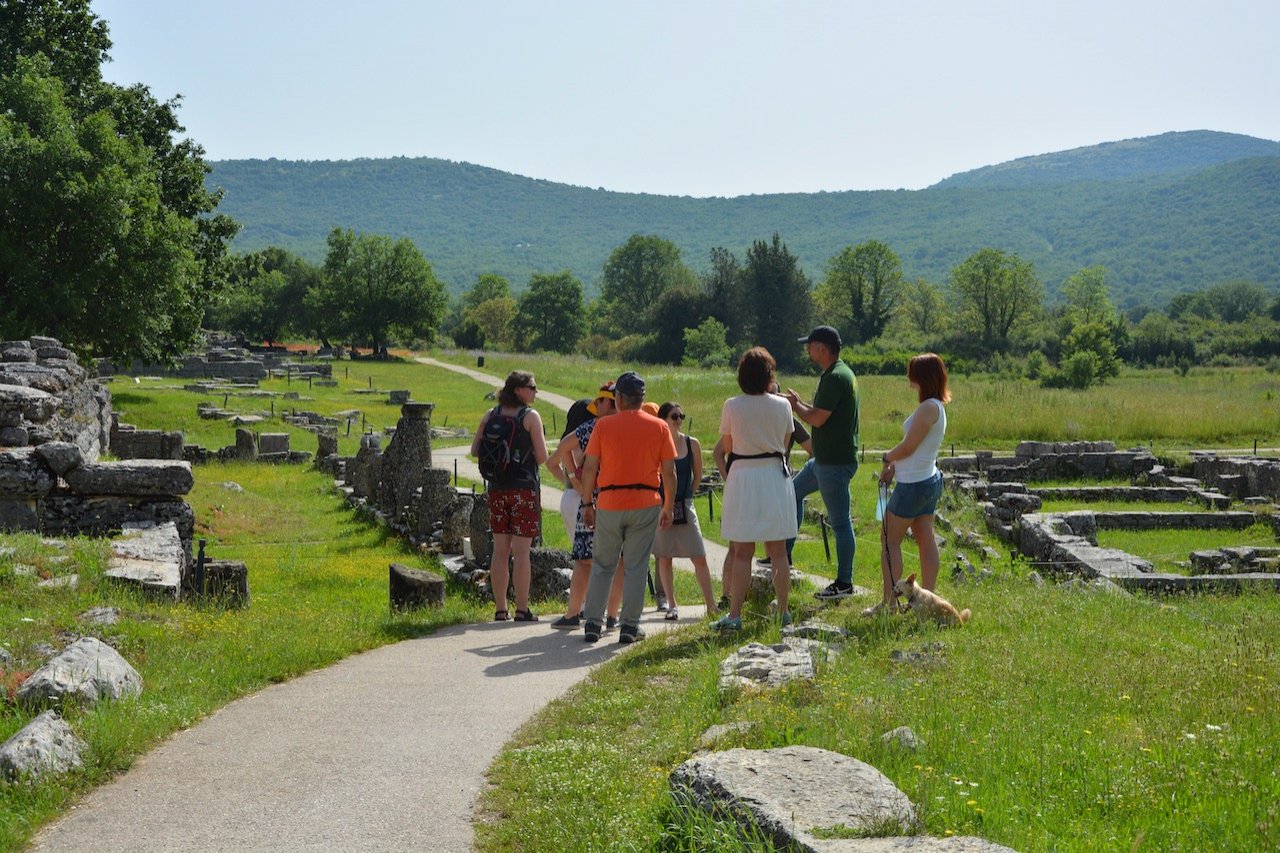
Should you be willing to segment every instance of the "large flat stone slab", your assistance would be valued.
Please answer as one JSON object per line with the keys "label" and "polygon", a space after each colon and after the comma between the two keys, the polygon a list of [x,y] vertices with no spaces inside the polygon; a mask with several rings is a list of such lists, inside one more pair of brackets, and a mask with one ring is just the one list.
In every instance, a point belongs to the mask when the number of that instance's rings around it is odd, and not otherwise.
{"label": "large flat stone slab", "polygon": [[185,562],[185,550],[175,523],[154,524],[143,522],[125,524],[121,536],[111,543],[112,555],[103,576],[109,580],[135,586],[150,594],[173,599],[178,599]]}
{"label": "large flat stone slab", "polygon": [[87,464],[65,475],[67,484],[76,493],[90,495],[154,496],[174,496],[188,494],[195,482],[189,462],[175,460],[137,459],[125,461]]}

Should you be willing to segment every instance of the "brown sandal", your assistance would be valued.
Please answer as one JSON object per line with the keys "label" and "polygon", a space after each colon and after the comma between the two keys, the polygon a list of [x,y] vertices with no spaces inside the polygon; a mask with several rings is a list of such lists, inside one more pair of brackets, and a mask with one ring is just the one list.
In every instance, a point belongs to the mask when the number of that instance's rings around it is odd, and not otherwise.
{"label": "brown sandal", "polygon": [[510,617],[506,609],[495,610],[494,622],[510,621]]}
{"label": "brown sandal", "polygon": [[532,613],[530,610],[524,610],[516,609],[514,617],[514,621],[521,622],[535,622],[539,621],[537,615]]}

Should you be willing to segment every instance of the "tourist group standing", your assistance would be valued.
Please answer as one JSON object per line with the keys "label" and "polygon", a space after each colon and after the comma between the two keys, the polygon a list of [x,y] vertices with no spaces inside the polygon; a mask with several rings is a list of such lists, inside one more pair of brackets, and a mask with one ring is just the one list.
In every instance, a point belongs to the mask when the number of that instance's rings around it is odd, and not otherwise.
{"label": "tourist group standing", "polygon": [[[617,625],[621,644],[645,637],[640,626],[651,554],[657,559],[657,595],[667,602],[667,619],[679,618],[671,567],[674,558],[690,558],[708,614],[726,610],[709,625],[718,632],[740,630],[757,544],[762,544],[772,573],[775,614],[782,625],[791,624],[790,590],[792,554],[807,495],[819,493],[836,541],[836,578],[814,596],[826,602],[852,596],[856,541],[852,521],[850,484],[858,469],[860,404],[857,379],[840,355],[843,340],[835,328],[821,325],[799,340],[821,373],[811,403],[790,388],[778,394],[775,358],[764,347],[753,347],[741,356],[736,370],[740,394],[724,401],[713,455],[724,483],[721,535],[729,544],[723,577],[723,596],[717,605],[693,496],[703,472],[700,442],[682,430],[686,415],[679,402],[648,403],[644,379],[631,370],[602,385],[593,398],[575,402],[556,453],[548,455],[538,413],[531,408],[537,389],[532,373],[512,372],[499,393],[497,406],[483,417],[471,448],[487,480],[494,545],[490,572],[498,620],[537,621],[529,608],[529,548],[540,532],[538,466],[544,463],[564,489],[561,510],[575,560],[566,612],[551,624],[557,628],[582,628],[587,643],[597,642],[605,631]],[[886,487],[897,481],[881,530],[882,603],[862,612],[871,616],[893,601],[892,584],[902,573],[901,541],[909,529],[919,544],[922,586],[933,589],[939,562],[932,524],[943,482],[935,461],[946,430],[947,373],[941,357],[927,352],[910,359],[906,376],[919,404],[903,425],[904,439],[884,454],[879,481]],[[793,475],[789,457],[796,442],[811,456]],[[514,617],[507,608],[508,584],[514,581]]]}

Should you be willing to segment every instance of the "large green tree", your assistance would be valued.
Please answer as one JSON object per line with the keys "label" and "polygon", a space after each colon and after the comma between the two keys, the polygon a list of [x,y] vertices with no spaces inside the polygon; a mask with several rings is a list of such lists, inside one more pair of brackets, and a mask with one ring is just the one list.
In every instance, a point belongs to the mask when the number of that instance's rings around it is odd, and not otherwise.
{"label": "large green tree", "polygon": [[709,268],[702,278],[702,287],[708,298],[710,315],[724,325],[729,346],[735,348],[741,347],[745,348],[754,337],[755,313],[752,309],[752,302],[746,289],[746,283],[741,263],[731,251],[722,247],[711,249]]}
{"label": "large green tree", "polygon": [[1031,264],[1014,254],[991,248],[984,248],[970,256],[952,271],[950,283],[953,296],[960,307],[962,319],[981,337],[981,343],[989,349],[1004,349],[1015,324],[1032,318],[1042,310],[1043,287]]}
{"label": "large green tree", "polygon": [[327,336],[345,337],[357,345],[370,346],[381,353],[393,336],[407,336],[433,340],[448,303],[443,284],[436,279],[429,263],[407,237],[396,241],[384,235],[357,234],[349,229],[335,228],[328,237],[328,250],[320,286],[311,293],[312,306],[322,320]]}
{"label": "large green tree", "polygon": [[903,285],[901,261],[887,244],[873,240],[851,247],[846,247],[837,255],[828,260],[825,277],[816,290],[815,297],[819,314],[823,321],[838,328],[849,341],[859,343],[873,341],[884,332],[901,300]]}
{"label": "large green tree", "polygon": [[515,322],[517,341],[521,348],[528,351],[540,351],[573,352],[587,327],[582,284],[567,270],[556,274],[536,274],[532,276],[528,288],[519,300],[519,310]]}
{"label": "large green tree", "polygon": [[647,324],[650,307],[669,289],[680,288],[692,289],[696,283],[696,275],[682,262],[679,248],[669,240],[657,236],[636,234],[615,249],[603,266],[600,300],[617,335],[651,331]]}
{"label": "large green tree", "polygon": [[205,326],[239,333],[254,341],[278,342],[291,333],[313,337],[320,335],[320,324],[308,307],[308,294],[319,286],[321,273],[319,267],[280,247],[270,247],[231,260],[228,287],[206,314]]}
{"label": "large green tree", "polygon": [[1118,313],[1109,296],[1109,289],[1106,282],[1106,269],[1101,266],[1091,266],[1083,269],[1068,278],[1063,287],[1067,317],[1073,325],[1086,325],[1094,323],[1110,324],[1116,322]]}
{"label": "large green tree", "polygon": [[106,24],[93,15],[86,0],[0,0],[0,283],[0,338],[53,334],[85,353],[157,361],[174,357],[195,339],[206,306],[225,282],[227,246],[237,227],[229,218],[215,214],[219,196],[205,189],[203,149],[185,138],[176,117],[177,100],[158,102],[145,86],[121,87],[104,82],[99,71],[110,47]]}
{"label": "large green tree", "polygon": [[756,240],[748,251],[743,275],[745,291],[750,297],[749,314],[753,316],[754,342],[767,348],[781,366],[796,367],[802,364],[802,350],[796,339],[808,332],[812,309],[811,285],[808,279],[800,268],[798,260],[775,233],[770,241]]}

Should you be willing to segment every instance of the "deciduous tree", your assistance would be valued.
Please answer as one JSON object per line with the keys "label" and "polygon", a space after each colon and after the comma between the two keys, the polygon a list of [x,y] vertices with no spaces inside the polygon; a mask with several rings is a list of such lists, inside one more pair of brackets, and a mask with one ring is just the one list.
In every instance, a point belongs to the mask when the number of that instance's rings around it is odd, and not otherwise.
{"label": "deciduous tree", "polygon": [[1000,350],[1007,345],[1010,333],[1016,323],[1031,318],[1042,309],[1043,287],[1030,264],[1014,254],[991,248],[985,248],[973,254],[951,272],[951,289],[965,319],[989,349]]}
{"label": "deciduous tree", "polygon": [[1118,314],[1115,306],[1110,299],[1106,278],[1106,269],[1101,266],[1091,266],[1083,269],[1068,278],[1063,287],[1063,293],[1066,304],[1066,315],[1072,325],[1085,325],[1093,323],[1111,324],[1117,320]]}
{"label": "deciduous tree", "polygon": [[430,265],[413,243],[406,238],[394,242],[388,236],[357,234],[349,229],[335,228],[328,237],[328,249],[321,286],[313,292],[312,303],[330,335],[347,338],[358,345],[368,345],[381,353],[392,336],[405,335],[433,340],[444,313],[447,301],[443,285],[436,279]]}
{"label": "deciduous tree", "polygon": [[585,312],[582,283],[567,270],[557,274],[534,274],[528,288],[519,300],[519,309],[515,324],[517,342],[521,349],[528,351],[572,352],[586,329]]}
{"label": "deciduous tree", "polygon": [[0,313],[0,338],[52,333],[85,353],[158,361],[177,356],[195,337],[206,306],[225,282],[227,244],[237,228],[229,218],[215,214],[219,195],[206,189],[203,149],[185,138],[176,117],[177,99],[159,103],[142,84],[125,88],[103,82],[99,69],[110,47],[106,24],[93,15],[86,0],[0,0],[0,161]]}
{"label": "deciduous tree", "polygon": [[673,242],[657,236],[636,234],[613,251],[604,265],[601,283],[601,300],[618,335],[649,331],[646,324],[650,307],[669,289],[680,287],[692,288],[697,278],[682,261],[679,248]]}
{"label": "deciduous tree", "polygon": [[886,243],[873,240],[851,247],[846,247],[837,255],[828,260],[825,277],[816,289],[815,296],[819,315],[823,321],[838,328],[851,343],[862,343],[874,340],[883,333],[901,299],[902,289],[902,273],[900,259]]}

